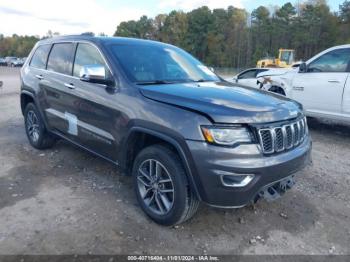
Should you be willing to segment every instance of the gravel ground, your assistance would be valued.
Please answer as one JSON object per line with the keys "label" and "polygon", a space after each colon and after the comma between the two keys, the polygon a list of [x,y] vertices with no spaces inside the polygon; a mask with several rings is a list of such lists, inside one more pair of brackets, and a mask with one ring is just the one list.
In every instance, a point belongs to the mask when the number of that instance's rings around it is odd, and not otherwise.
{"label": "gravel ground", "polygon": [[272,203],[259,202],[255,205],[235,210],[215,209],[202,205],[194,218],[182,225],[170,228],[158,226],[144,215],[136,202],[130,178],[119,175],[112,165],[63,141],[58,142],[53,149],[42,151],[35,150],[27,143],[19,103],[19,88],[18,69],[0,67],[0,79],[4,84],[0,92],[0,254],[185,254],[350,254],[350,126],[310,119],[309,126],[313,141],[313,165],[298,173],[298,184],[282,198]]}

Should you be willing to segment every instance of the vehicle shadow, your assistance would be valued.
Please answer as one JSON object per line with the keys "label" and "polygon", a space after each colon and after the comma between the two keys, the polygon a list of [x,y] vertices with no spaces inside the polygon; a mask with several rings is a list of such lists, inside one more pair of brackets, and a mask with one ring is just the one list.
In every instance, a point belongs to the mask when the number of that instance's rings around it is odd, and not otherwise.
{"label": "vehicle shadow", "polygon": [[309,130],[312,132],[320,132],[325,135],[340,136],[342,136],[342,138],[349,137],[350,139],[350,124],[338,121],[324,119],[312,118],[309,117],[307,118]]}

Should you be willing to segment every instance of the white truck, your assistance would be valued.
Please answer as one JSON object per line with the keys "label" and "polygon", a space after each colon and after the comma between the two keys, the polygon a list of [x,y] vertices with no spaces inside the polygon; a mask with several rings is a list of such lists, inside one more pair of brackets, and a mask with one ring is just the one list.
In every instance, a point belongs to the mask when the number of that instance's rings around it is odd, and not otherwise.
{"label": "white truck", "polygon": [[305,112],[308,116],[317,117],[321,117],[350,122],[350,45],[343,45],[330,48],[318,54],[307,61],[300,64],[299,68],[292,69],[284,71],[272,70],[260,73],[257,77],[259,83],[258,87],[262,89],[281,94],[300,102],[304,106]]}

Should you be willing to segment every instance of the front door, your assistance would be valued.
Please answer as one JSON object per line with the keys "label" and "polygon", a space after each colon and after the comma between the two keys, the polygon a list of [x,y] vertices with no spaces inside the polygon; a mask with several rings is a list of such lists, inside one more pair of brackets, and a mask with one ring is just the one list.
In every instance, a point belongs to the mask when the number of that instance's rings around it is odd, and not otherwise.
{"label": "front door", "polygon": [[116,161],[120,135],[119,129],[119,125],[123,123],[123,115],[120,111],[120,93],[101,84],[92,83],[80,80],[81,69],[85,66],[101,66],[105,67],[106,74],[108,78],[112,78],[110,71],[105,60],[100,52],[96,47],[89,43],[79,43],[76,50],[73,68],[73,77],[72,84],[74,87],[72,96],[74,100],[71,114],[77,118],[78,124],[78,140],[79,144],[83,145],[87,148],[111,160]]}
{"label": "front door", "polygon": [[303,104],[306,111],[311,112],[329,114],[341,114],[342,99],[344,87],[348,78],[349,74],[350,48],[344,49],[337,49],[324,54],[312,61],[307,66],[307,71],[303,73],[297,73],[293,80],[292,87],[292,98]]}
{"label": "front door", "polygon": [[253,87],[257,87],[257,78],[256,80],[257,70],[255,69],[251,69],[246,71],[245,71],[238,75],[237,78],[237,83],[241,84],[245,86]]}

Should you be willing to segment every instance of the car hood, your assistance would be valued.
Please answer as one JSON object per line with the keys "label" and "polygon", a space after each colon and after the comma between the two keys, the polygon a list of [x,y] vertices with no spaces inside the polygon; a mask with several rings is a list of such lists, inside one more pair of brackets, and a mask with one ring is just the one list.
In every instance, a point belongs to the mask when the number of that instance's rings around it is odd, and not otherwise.
{"label": "car hood", "polygon": [[184,83],[177,84],[155,85],[140,86],[140,90],[143,95],[150,99],[198,112],[205,115],[216,123],[265,123],[279,121],[297,117],[301,112],[301,105],[287,98],[251,88],[231,84],[223,81],[223,82]]}
{"label": "car hood", "polygon": [[257,78],[265,76],[273,76],[282,75],[290,73],[293,73],[298,71],[298,68],[274,68],[276,69],[271,69],[267,71],[262,72],[257,75]]}

